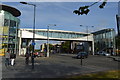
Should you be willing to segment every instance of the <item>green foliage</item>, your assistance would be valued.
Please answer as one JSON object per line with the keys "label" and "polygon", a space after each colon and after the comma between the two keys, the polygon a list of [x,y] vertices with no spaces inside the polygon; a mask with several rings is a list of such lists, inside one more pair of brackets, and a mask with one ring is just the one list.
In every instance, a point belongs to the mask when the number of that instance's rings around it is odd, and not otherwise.
{"label": "green foliage", "polygon": [[49,44],[49,49],[52,50],[53,50],[53,47],[55,47],[51,44]]}
{"label": "green foliage", "polygon": [[41,50],[39,49],[35,49],[35,52],[39,52]]}
{"label": "green foliage", "polygon": [[63,50],[66,52],[68,52],[70,47],[70,41],[67,41],[65,42],[61,45]]}
{"label": "green foliage", "polygon": [[116,46],[120,51],[120,36],[116,36],[115,41],[116,39]]}
{"label": "green foliage", "polygon": [[30,51],[32,51],[32,45],[29,46]]}

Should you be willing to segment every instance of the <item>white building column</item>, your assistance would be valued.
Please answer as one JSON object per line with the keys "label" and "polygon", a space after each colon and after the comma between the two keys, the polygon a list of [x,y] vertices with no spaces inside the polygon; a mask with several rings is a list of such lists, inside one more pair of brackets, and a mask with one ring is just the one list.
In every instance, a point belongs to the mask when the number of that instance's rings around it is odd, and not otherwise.
{"label": "white building column", "polygon": [[19,35],[19,55],[21,55],[21,48],[22,40],[21,35],[22,37],[22,31],[20,29],[18,33]]}
{"label": "white building column", "polygon": [[72,41],[70,41],[70,45],[71,51],[73,49],[73,45]]}
{"label": "white building column", "polygon": [[92,42],[92,51],[93,55],[95,55],[94,50],[94,39]]}

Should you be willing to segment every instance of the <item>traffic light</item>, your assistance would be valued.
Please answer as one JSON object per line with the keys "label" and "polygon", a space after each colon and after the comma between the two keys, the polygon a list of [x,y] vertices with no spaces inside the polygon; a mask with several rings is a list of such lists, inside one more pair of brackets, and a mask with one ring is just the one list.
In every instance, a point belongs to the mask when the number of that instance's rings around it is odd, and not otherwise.
{"label": "traffic light", "polygon": [[79,8],[80,12],[81,15],[86,14],[87,15],[90,10],[87,8],[90,6],[83,6],[85,7],[81,7]]}
{"label": "traffic light", "polygon": [[84,7],[80,7],[79,10],[83,10],[88,9],[89,6],[82,6]]}
{"label": "traffic light", "polygon": [[99,7],[100,8],[104,8],[104,7],[107,2],[103,2]]}
{"label": "traffic light", "polygon": [[87,8],[90,6],[82,6],[84,7],[80,7],[79,10],[74,10],[73,13],[80,15],[86,14],[87,15],[90,10]]}
{"label": "traffic light", "polygon": [[[72,12],[78,15],[81,15],[86,14],[87,15],[90,10],[88,8],[92,6],[101,1],[102,0],[98,0],[100,1],[95,2],[92,4],[88,6],[83,6],[78,9],[79,10],[75,10]],[[103,9],[106,4],[108,0],[104,0],[103,3],[98,7],[102,9],[102,7]]]}
{"label": "traffic light", "polygon": [[85,12],[84,10],[84,14],[86,14],[87,15],[90,10],[88,9],[87,8]]}
{"label": "traffic light", "polygon": [[80,11],[78,10],[74,10],[73,13],[80,15]]}

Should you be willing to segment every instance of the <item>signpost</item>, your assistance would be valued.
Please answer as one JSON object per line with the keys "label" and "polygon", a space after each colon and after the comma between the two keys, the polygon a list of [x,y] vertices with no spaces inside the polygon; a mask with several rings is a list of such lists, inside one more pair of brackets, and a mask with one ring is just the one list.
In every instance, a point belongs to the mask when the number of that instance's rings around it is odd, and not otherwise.
{"label": "signpost", "polygon": [[33,43],[32,43],[33,46],[37,44]]}

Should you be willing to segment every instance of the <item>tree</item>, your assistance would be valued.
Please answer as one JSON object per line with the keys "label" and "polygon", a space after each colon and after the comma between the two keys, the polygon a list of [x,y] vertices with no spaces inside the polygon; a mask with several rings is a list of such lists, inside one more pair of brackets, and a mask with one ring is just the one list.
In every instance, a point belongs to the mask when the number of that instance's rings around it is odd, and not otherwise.
{"label": "tree", "polygon": [[49,44],[49,49],[52,50],[53,50],[53,47],[55,47],[51,44]]}
{"label": "tree", "polygon": [[63,43],[62,42],[61,46],[64,52],[67,52],[65,53],[69,52],[70,48],[70,41],[67,41]]}
{"label": "tree", "polygon": [[116,48],[117,50],[116,49],[117,55],[120,55],[120,36],[116,36],[115,38],[116,44]]}
{"label": "tree", "polygon": [[120,36],[116,36],[115,41],[116,39],[116,49],[117,47],[120,51]]}

